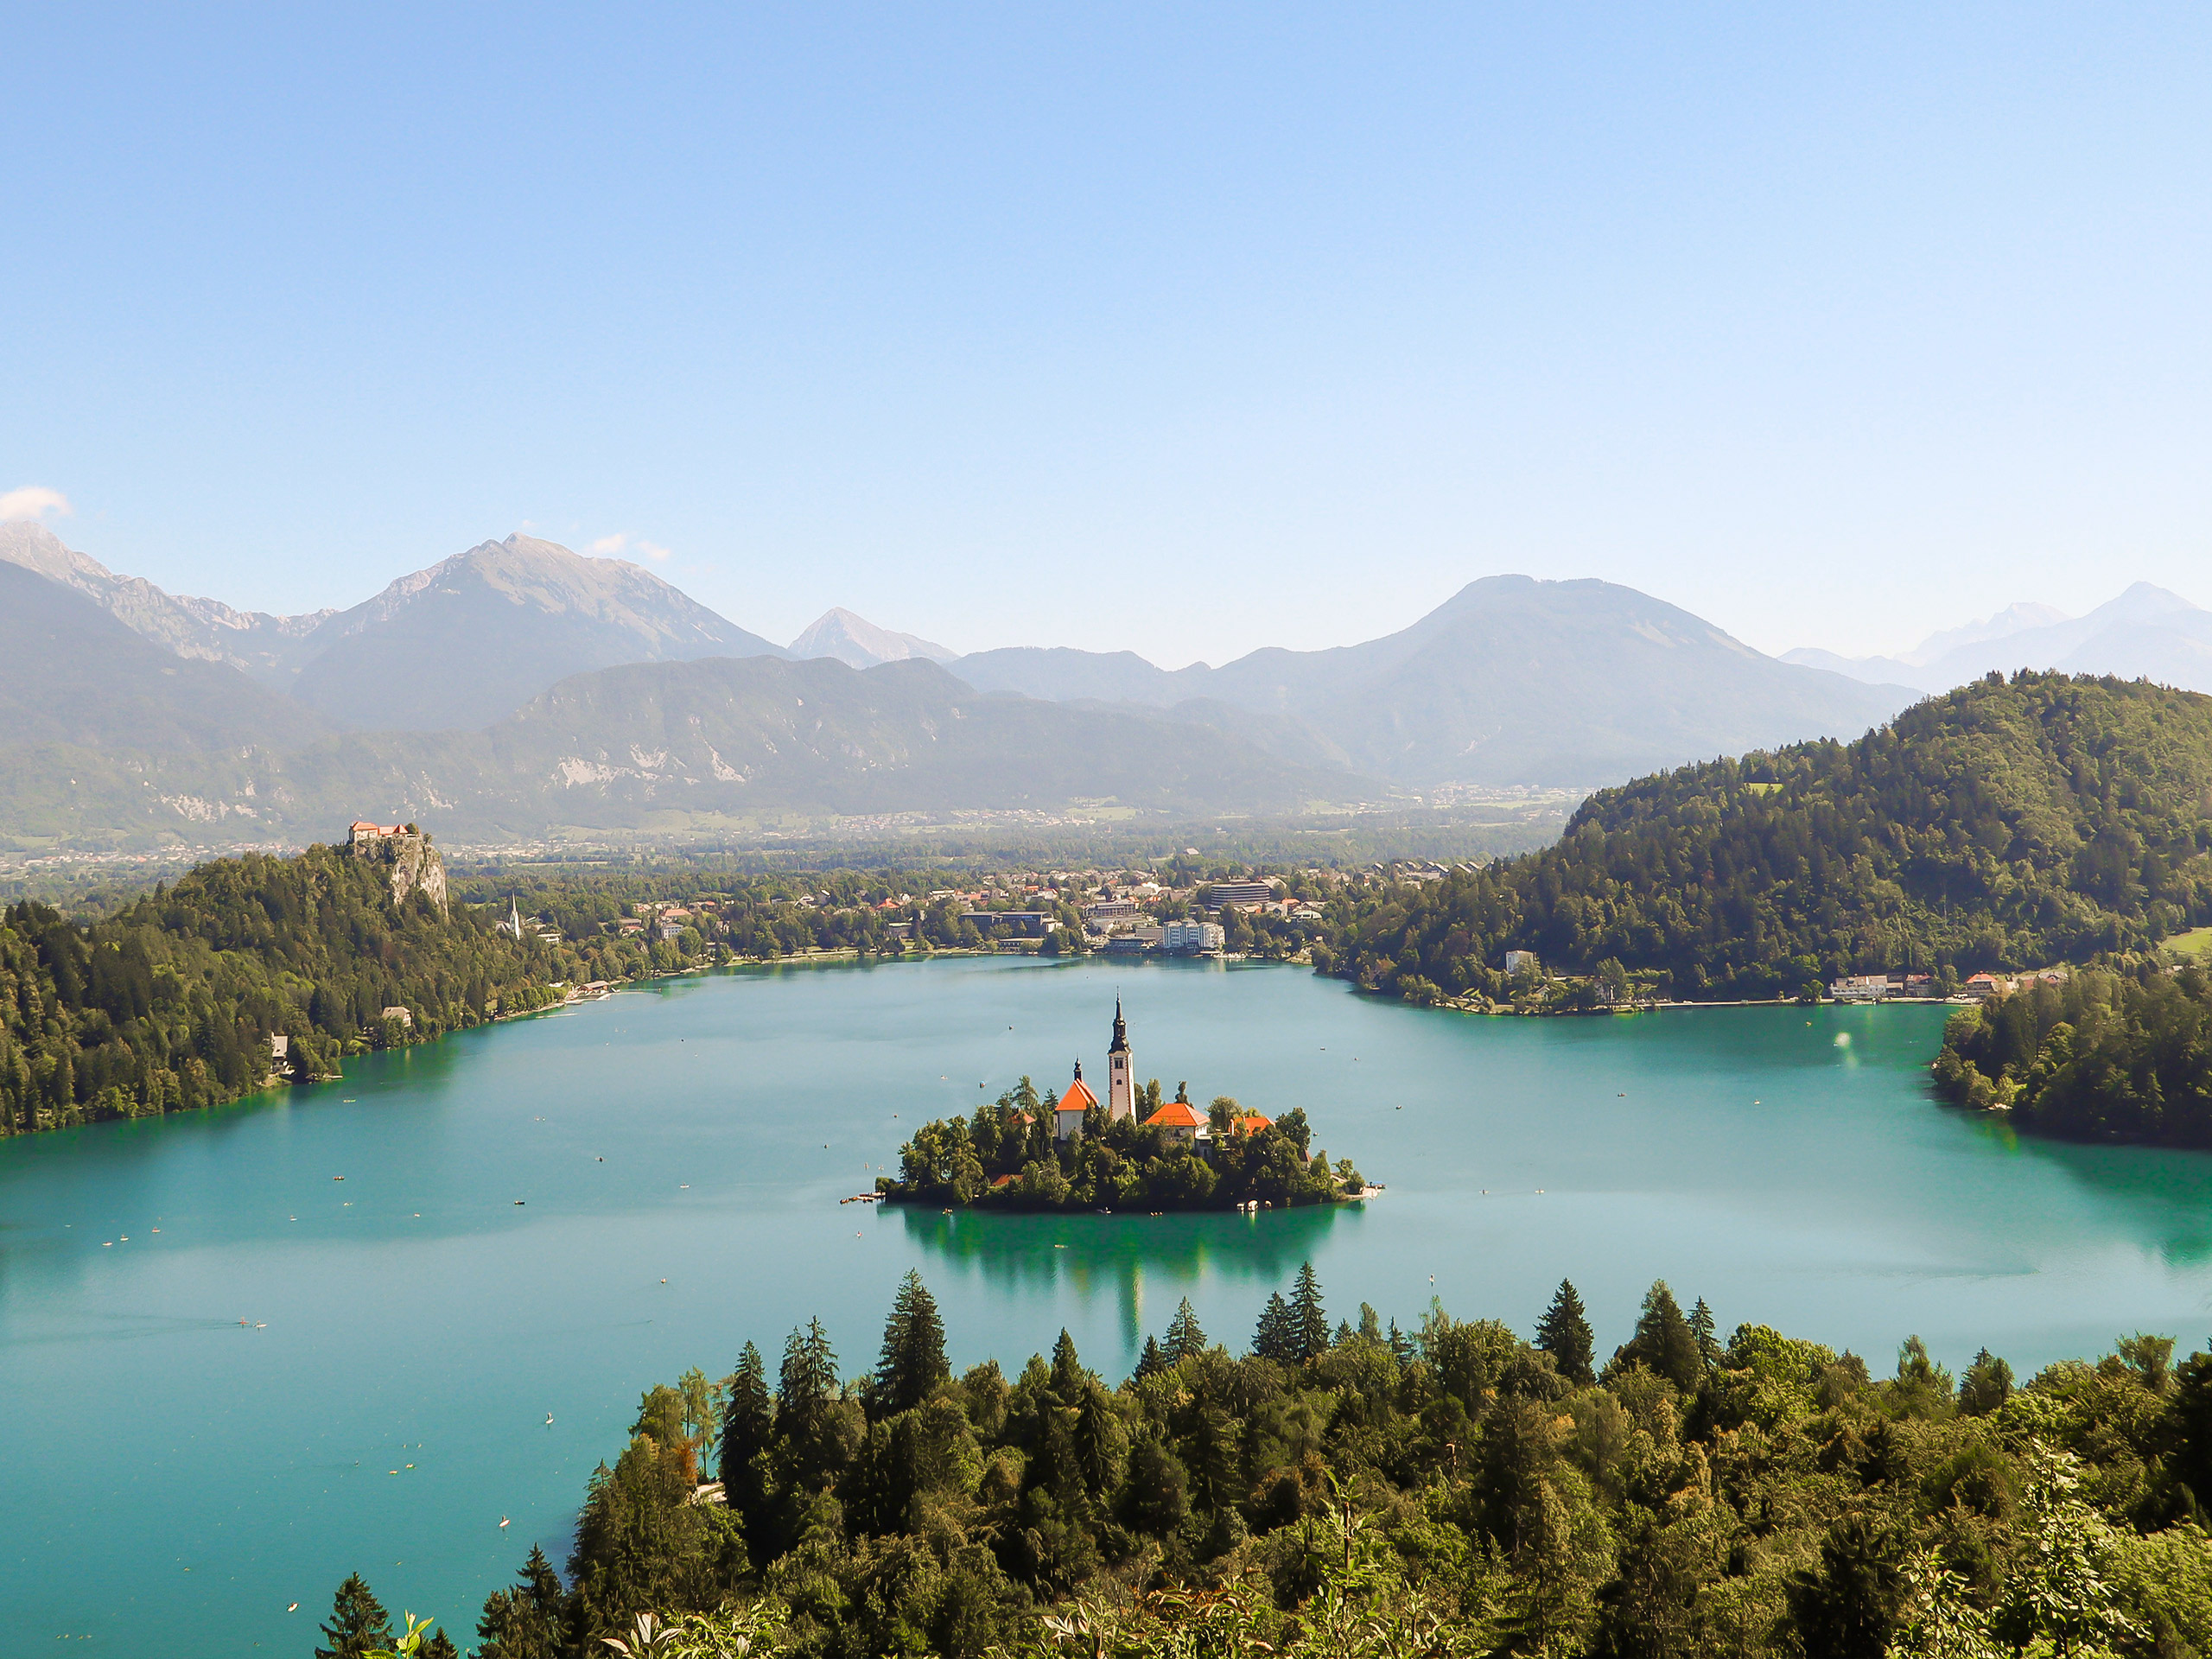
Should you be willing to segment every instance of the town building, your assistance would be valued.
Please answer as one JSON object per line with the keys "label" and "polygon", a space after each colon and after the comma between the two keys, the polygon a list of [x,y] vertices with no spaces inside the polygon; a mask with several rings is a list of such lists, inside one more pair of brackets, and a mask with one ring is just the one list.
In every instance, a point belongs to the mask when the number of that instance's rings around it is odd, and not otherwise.
{"label": "town building", "polygon": [[1201,954],[1220,951],[1224,947],[1226,934],[1221,925],[1208,921],[1175,921],[1166,924],[1160,931],[1160,948],[1171,954]]}
{"label": "town building", "polygon": [[1504,971],[1509,976],[1516,975],[1525,970],[1532,974],[1541,972],[1541,965],[1537,955],[1532,951],[1522,950],[1509,950],[1504,956]]}
{"label": "town building", "polygon": [[1233,905],[1248,906],[1269,903],[1274,896],[1272,886],[1266,881],[1220,881],[1211,884],[1208,897],[1209,908],[1216,908]]}
{"label": "town building", "polygon": [[1831,982],[1829,989],[1832,999],[1840,1001],[1880,1001],[1892,994],[1891,981],[1886,974],[1847,976]]}

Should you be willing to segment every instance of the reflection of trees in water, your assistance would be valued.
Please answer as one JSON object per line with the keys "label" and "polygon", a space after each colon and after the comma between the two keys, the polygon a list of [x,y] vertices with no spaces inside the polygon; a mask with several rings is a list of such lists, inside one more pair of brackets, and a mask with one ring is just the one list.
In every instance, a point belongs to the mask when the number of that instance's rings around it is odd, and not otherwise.
{"label": "reflection of trees in water", "polygon": [[2155,1249],[2163,1262],[2177,1267],[2201,1266],[2212,1260],[2212,1153],[2139,1147],[2086,1145],[2019,1132],[2005,1113],[1961,1113],[1956,1108],[1942,1107],[1966,1118],[1991,1144],[2055,1166],[2101,1202],[2126,1208],[2136,1224],[2130,1232]]}
{"label": "reflection of trees in water", "polygon": [[[1140,1345],[1148,1324],[1163,1325],[1177,1302],[1206,1276],[1251,1284],[1256,1290],[1280,1289],[1338,1225],[1356,1225],[1363,1206],[1329,1205],[1255,1213],[1185,1213],[1160,1217],[957,1212],[898,1205],[908,1242],[979,1277],[987,1287],[1003,1293],[1050,1293],[1065,1285],[1083,1298],[1116,1294],[1125,1343]],[[1236,1346],[1242,1332],[1214,1332],[1213,1336]]]}

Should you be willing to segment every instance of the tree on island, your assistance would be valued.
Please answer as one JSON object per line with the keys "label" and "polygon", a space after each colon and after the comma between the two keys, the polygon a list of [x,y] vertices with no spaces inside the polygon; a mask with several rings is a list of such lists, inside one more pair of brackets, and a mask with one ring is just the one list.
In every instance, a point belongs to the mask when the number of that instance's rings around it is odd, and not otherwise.
{"label": "tree on island", "polygon": [[1578,1292],[1570,1281],[1563,1279],[1538,1326],[1534,1346],[1551,1355],[1560,1375],[1579,1386],[1589,1386],[1596,1381],[1593,1368],[1593,1336]]}

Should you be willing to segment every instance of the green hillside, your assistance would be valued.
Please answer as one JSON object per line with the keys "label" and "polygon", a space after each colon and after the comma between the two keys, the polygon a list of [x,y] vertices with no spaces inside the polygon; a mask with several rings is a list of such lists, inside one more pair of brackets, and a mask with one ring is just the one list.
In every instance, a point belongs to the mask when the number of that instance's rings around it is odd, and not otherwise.
{"label": "green hillside", "polygon": [[[321,845],[294,859],[257,855],[212,862],[91,927],[79,927],[46,906],[20,903],[0,913],[0,1135],[216,1104],[264,1088],[272,1070],[270,1037],[287,1035],[294,1076],[334,1073],[347,1051],[417,1039],[558,999],[550,985],[565,965],[545,944],[499,935],[488,918],[458,906],[447,915],[418,891],[395,903],[385,865]],[[406,1007],[411,1024],[384,1018],[387,1007]]]}
{"label": "green hillside", "polygon": [[1552,849],[1415,889],[1394,889],[1345,921],[1332,941],[1335,972],[1414,997],[1504,991],[1501,957],[1508,948],[1535,950],[1548,967],[1587,973],[1611,960],[1655,976],[1661,990],[1684,998],[1776,995],[1850,971],[2017,968],[2147,947],[2212,915],[2212,698],[2139,683],[2024,673],[2006,683],[1995,677],[1923,703],[1854,743],[1815,742],[1663,772],[1592,797]]}

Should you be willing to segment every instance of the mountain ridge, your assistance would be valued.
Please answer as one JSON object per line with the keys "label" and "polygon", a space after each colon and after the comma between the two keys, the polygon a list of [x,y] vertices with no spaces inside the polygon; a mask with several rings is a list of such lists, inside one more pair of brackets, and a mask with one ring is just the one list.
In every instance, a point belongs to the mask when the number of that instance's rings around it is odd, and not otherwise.
{"label": "mountain ridge", "polygon": [[1448,783],[1591,785],[1649,770],[1809,736],[1853,736],[1914,700],[1904,685],[1866,689],[1848,677],[1777,662],[1693,614],[1629,588],[1591,579],[1556,582],[1506,574],[1476,580],[1407,627],[1372,640],[1306,652],[1267,646],[1224,665],[1161,670],[1134,653],[1020,649],[975,653],[950,665],[973,683],[1036,695],[1085,696],[1170,708],[1192,701],[1294,721],[1293,741],[1321,744],[1354,770],[1417,787]]}
{"label": "mountain ridge", "polygon": [[943,663],[952,661],[959,654],[916,635],[884,629],[844,607],[833,607],[810,625],[788,647],[788,655],[798,659],[830,656],[859,669],[917,658]]}
{"label": "mountain ridge", "polygon": [[1994,671],[2006,674],[2017,669],[2147,678],[2187,690],[2212,693],[2212,614],[2170,590],[2138,581],[2113,599],[2079,618],[2069,618],[2048,606],[2018,603],[1984,621],[1937,632],[1903,656],[1849,658],[1813,647],[1785,652],[1782,660],[1871,680],[1879,677],[1930,693],[1947,690]]}

